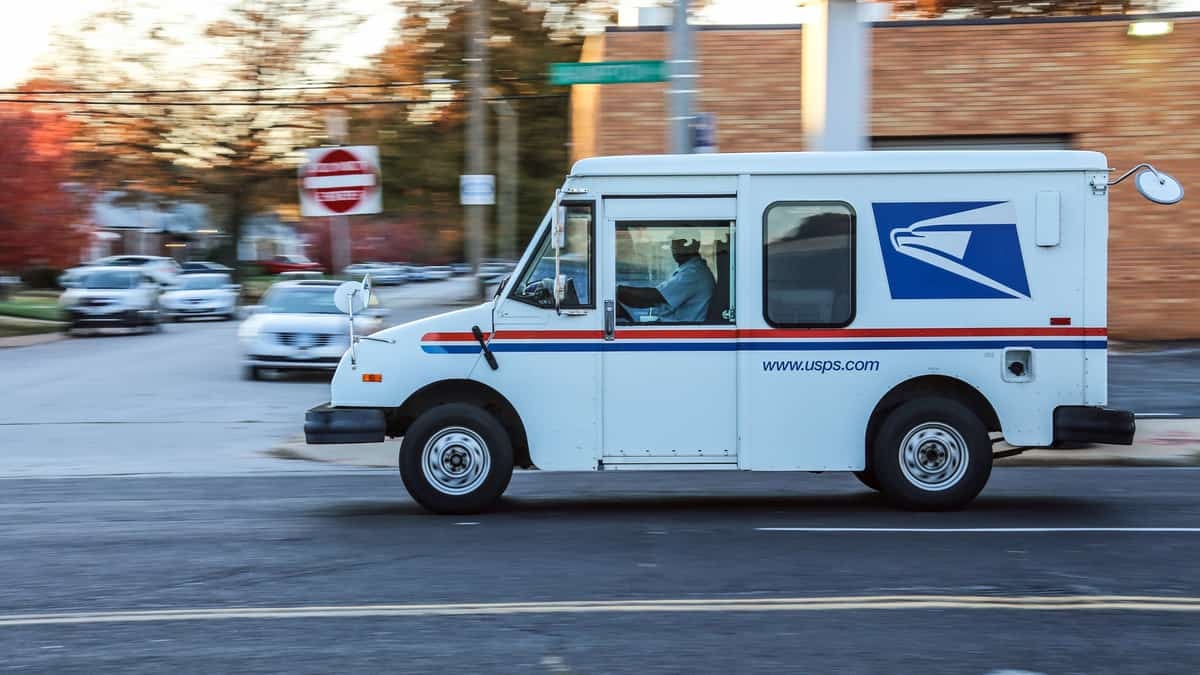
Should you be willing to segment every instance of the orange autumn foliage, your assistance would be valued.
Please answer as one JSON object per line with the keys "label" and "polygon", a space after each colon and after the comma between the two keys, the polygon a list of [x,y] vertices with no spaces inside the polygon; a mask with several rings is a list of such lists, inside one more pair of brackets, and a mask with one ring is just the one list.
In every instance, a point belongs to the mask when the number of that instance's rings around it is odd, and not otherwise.
{"label": "orange autumn foliage", "polygon": [[88,222],[88,195],[81,187],[72,187],[72,160],[68,145],[76,126],[58,112],[34,109],[26,105],[0,106],[0,184],[0,270],[17,271],[34,267],[68,267],[78,262],[81,252],[90,239],[91,228]]}

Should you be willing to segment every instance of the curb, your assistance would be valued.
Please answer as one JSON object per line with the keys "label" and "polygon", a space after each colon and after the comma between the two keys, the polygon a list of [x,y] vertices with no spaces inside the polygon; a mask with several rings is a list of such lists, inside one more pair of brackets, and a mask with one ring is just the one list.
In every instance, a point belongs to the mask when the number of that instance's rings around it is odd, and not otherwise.
{"label": "curb", "polygon": [[0,337],[0,349],[27,347],[50,343],[62,340],[68,337],[64,332],[49,332],[26,335],[4,337]]}

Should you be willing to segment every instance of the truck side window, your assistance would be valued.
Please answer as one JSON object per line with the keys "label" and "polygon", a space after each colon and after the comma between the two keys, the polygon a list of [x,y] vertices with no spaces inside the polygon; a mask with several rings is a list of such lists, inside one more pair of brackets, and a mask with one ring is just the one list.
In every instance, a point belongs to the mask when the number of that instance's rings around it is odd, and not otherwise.
{"label": "truck side window", "polygon": [[617,303],[617,322],[624,325],[654,323],[693,324],[729,324],[731,265],[731,223],[724,221],[669,221],[635,222],[617,222],[615,230]]}
{"label": "truck side window", "polygon": [[[560,308],[594,308],[594,297],[592,285],[593,269],[593,212],[591,204],[566,204],[566,220],[567,236],[564,248],[559,252],[559,273],[566,275],[568,284]],[[552,246],[548,231],[543,236],[536,255],[530,260],[509,297],[515,300],[543,308],[555,308],[553,293],[555,268],[555,252]]]}
{"label": "truck side window", "polygon": [[849,205],[841,202],[777,202],[768,207],[764,215],[764,317],[770,325],[778,327],[815,327],[848,325],[854,316],[854,245],[855,213]]}

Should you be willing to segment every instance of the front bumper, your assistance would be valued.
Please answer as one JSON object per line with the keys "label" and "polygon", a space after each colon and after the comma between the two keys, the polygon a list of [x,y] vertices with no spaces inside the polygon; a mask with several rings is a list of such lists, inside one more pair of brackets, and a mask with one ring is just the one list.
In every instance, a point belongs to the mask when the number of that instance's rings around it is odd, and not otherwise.
{"label": "front bumper", "polygon": [[1126,445],[1132,445],[1135,429],[1134,414],[1130,411],[1110,409],[1092,406],[1060,406],[1055,408],[1053,416],[1054,442],[1095,443]]}
{"label": "front bumper", "polygon": [[357,408],[335,407],[325,402],[308,410],[305,417],[305,435],[307,444],[376,443],[385,441],[386,425],[386,417],[383,410],[375,408]]}
{"label": "front bumper", "polygon": [[185,307],[179,307],[165,308],[165,311],[174,318],[193,317],[222,316],[233,316],[235,313],[235,309],[231,307],[212,306],[210,307]]}
{"label": "front bumper", "polygon": [[342,356],[314,356],[260,355],[250,354],[243,359],[243,365],[279,369],[308,370],[319,370],[334,371],[338,366]]}
{"label": "front bumper", "polygon": [[76,309],[67,309],[66,314],[70,325],[74,327],[129,327],[145,325],[154,322],[154,313],[143,310],[129,309],[123,309],[112,311],[83,311]]}

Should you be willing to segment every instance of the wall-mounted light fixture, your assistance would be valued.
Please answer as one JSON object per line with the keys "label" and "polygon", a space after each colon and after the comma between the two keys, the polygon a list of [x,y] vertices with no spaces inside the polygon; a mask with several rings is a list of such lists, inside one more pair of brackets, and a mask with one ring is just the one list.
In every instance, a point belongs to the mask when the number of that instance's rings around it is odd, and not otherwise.
{"label": "wall-mounted light fixture", "polygon": [[1134,37],[1146,37],[1159,36],[1169,34],[1173,31],[1173,24],[1169,21],[1135,21],[1129,24],[1127,35]]}

